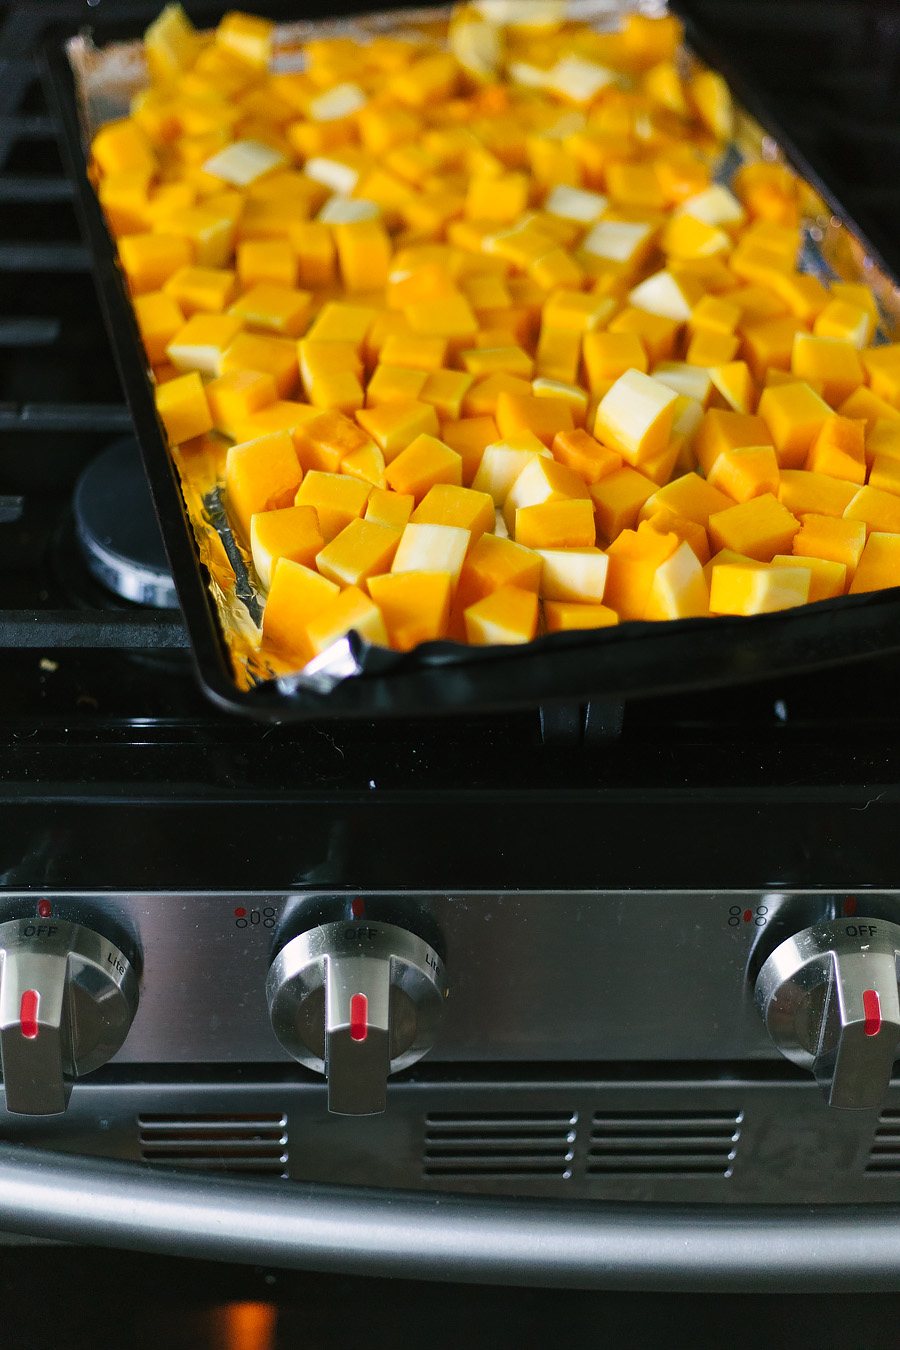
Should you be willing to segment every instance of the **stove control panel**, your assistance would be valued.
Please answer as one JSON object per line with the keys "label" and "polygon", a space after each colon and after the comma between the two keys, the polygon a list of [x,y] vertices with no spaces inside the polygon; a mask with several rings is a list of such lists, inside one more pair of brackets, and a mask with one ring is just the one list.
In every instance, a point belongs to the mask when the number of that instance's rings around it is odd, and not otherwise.
{"label": "stove control panel", "polygon": [[286,1051],[299,1062],[327,1076],[329,1111],[345,1115],[363,1115],[384,1112],[388,1074],[411,1066],[432,1047],[442,1019],[446,992],[443,961],[427,941],[397,924],[361,918],[323,923],[290,939],[278,953],[269,970],[266,991],[273,1030]]}
{"label": "stove control panel", "polygon": [[900,990],[897,985],[900,956],[900,925],[884,920],[852,916],[815,924],[782,941],[763,963],[755,984],[755,997],[773,1041],[786,1059],[812,1070],[830,1106],[859,1109],[880,1107],[887,1091],[895,1058],[900,1054]]}
{"label": "stove control panel", "polygon": [[0,922],[0,1054],[7,1111],[20,1114],[47,1115],[65,1111],[73,1081],[105,1064],[122,1046],[138,1008],[139,979],[132,962],[114,942],[80,923],[50,915],[44,917],[39,914]]}

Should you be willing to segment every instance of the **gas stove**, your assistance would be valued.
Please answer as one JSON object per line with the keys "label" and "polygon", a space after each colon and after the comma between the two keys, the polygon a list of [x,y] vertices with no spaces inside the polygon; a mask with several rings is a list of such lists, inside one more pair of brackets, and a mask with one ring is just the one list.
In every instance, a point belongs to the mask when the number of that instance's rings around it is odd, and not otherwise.
{"label": "gas stove", "polygon": [[[46,1182],[64,1186],[66,1157],[83,1206],[104,1166],[138,1162],[171,1192],[206,1177],[265,1176],[282,1218],[305,1183],[547,1204],[556,1223],[569,1202],[680,1202],[731,1216],[788,1204],[900,1202],[900,1082],[889,1080],[897,1034],[877,1063],[868,1052],[900,1019],[889,992],[849,969],[866,938],[893,961],[900,913],[898,657],[868,657],[831,670],[674,697],[547,706],[501,715],[261,726],[218,711],[199,691],[113,363],[39,75],[38,52],[52,31],[74,31],[92,11],[67,0],[0,8],[0,943],[6,967],[0,1031],[9,1109],[0,1109],[0,1149],[9,1185],[20,1144],[53,1151]],[[834,1022],[832,960],[867,999],[846,1055],[833,1041],[778,1050],[778,1008],[810,991],[814,1028]],[[54,967],[59,1031],[38,1072],[21,1045],[40,1041],[35,948]],[[24,1204],[11,1228],[65,1237],[75,1232],[72,1188],[65,1219]],[[860,218],[875,237],[884,190],[862,188]],[[744,6],[717,6],[726,40],[746,17]],[[889,23],[879,6],[853,6],[860,23]],[[151,6],[121,4],[130,22],[151,17]]]}

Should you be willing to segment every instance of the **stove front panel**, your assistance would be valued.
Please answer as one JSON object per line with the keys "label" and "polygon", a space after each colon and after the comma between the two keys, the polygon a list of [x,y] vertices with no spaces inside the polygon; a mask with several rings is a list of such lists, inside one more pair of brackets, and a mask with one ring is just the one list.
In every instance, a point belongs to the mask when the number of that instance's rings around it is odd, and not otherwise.
{"label": "stove front panel", "polygon": [[[900,918],[900,892],[868,892],[859,896],[819,892],[728,891],[564,891],[389,895],[361,892],[350,895],[246,893],[41,894],[42,911],[91,925],[91,918],[114,923],[137,947],[143,967],[140,1007],[116,1063],[193,1064],[290,1062],[271,1031],[265,999],[265,975],[279,943],[309,924],[314,915],[384,917],[422,927],[446,958],[449,992],[443,1026],[429,1060],[472,1064],[778,1060],[753,1002],[753,980],[763,960],[787,935],[838,914],[851,926],[864,918]],[[36,896],[5,893],[4,914],[35,914]]]}

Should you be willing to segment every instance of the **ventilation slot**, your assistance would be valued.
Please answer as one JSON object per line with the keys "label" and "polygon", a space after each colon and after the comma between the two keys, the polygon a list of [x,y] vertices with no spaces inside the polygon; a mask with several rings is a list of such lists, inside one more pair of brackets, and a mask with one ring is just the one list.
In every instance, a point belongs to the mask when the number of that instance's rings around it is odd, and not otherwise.
{"label": "ventilation slot", "polygon": [[490,1113],[482,1115],[446,1113],[427,1115],[423,1171],[426,1176],[482,1178],[541,1177],[570,1179],[578,1119],[577,1112],[530,1113]]}
{"label": "ventilation slot", "polygon": [[900,1175],[900,1110],[884,1110],[879,1118],[870,1152],[865,1168],[865,1173]]}
{"label": "ventilation slot", "polygon": [[594,1115],[586,1169],[588,1175],[622,1174],[651,1176],[716,1175],[729,1177],[733,1170],[742,1119],[741,1112],[712,1112],[669,1111],[665,1112],[620,1112]]}
{"label": "ventilation slot", "polygon": [[288,1151],[287,1117],[278,1113],[242,1115],[205,1114],[170,1116],[151,1114],[138,1117],[139,1143],[142,1159],[148,1162],[182,1166],[197,1170],[287,1176]]}

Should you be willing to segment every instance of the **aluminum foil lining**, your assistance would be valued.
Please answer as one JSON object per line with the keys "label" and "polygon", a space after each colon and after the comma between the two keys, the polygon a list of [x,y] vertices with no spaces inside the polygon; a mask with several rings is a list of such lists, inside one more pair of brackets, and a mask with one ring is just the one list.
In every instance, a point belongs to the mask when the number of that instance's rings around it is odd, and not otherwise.
{"label": "aluminum foil lining", "polygon": [[[272,652],[260,653],[262,613],[266,602],[248,552],[232,531],[224,506],[224,458],[231,441],[214,434],[172,450],[201,559],[209,574],[211,592],[232,663],[236,687],[242,691],[271,679],[286,696],[299,689],[325,696],[345,679],[389,669],[393,654],[373,648],[353,634],[334,643],[299,671],[281,662]],[[827,283],[837,279],[867,285],[877,302],[881,321],[876,342],[900,340],[900,288],[867,252],[866,248],[809,184],[805,184],[798,267]],[[88,31],[68,41],[67,54],[75,77],[85,150],[101,124],[128,114],[132,97],[148,83],[149,75],[140,40],[95,47]],[[442,41],[451,6],[388,11],[359,16],[301,21],[275,27],[271,68],[275,73],[304,69],[303,44],[315,38],[344,37],[364,45],[381,36]],[[740,166],[761,160],[793,166],[775,139],[735,100],[735,135],[723,152],[713,175],[715,181],[729,185]],[[628,13],[661,16],[668,10],[663,0],[567,0],[566,18],[591,24],[597,31],[615,31]],[[443,642],[450,662],[466,650]],[[684,50],[680,57],[687,73],[697,61]]]}

